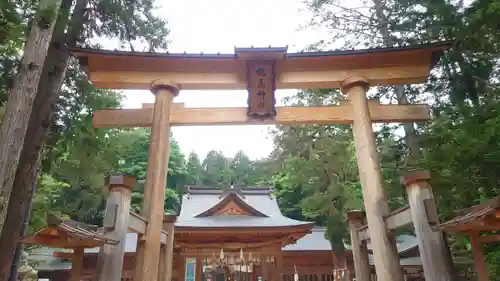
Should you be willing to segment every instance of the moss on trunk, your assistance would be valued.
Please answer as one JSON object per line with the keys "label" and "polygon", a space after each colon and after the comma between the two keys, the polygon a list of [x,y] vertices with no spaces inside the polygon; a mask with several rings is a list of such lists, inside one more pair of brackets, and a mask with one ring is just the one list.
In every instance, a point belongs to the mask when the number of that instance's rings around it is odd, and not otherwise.
{"label": "moss on trunk", "polygon": [[39,27],[40,28],[45,29],[49,28],[52,24],[57,18],[58,15],[59,5],[58,1],[48,0],[44,0],[40,2],[39,8],[37,12],[37,19],[38,17],[37,23]]}

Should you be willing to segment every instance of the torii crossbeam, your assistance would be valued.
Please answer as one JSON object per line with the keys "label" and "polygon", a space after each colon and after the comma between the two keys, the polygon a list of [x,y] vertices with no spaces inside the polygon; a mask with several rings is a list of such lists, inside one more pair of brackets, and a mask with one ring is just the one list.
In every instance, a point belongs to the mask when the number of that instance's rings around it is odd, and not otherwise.
{"label": "torii crossbeam", "polygon": [[[170,117],[170,124],[173,126],[206,125],[249,125],[282,124],[292,125],[297,124],[351,124],[353,121],[353,107],[349,104],[345,104],[334,106],[288,107],[276,107],[277,115],[275,119],[256,120],[248,117],[247,112],[247,108],[240,107],[224,108],[188,108],[181,104],[174,103]],[[143,108],[139,109],[119,109],[99,110],[94,113],[93,122],[95,127],[100,128],[107,128],[148,127],[152,126],[153,120],[153,111],[152,104],[143,104]],[[429,119],[429,110],[427,105],[381,105],[374,101],[369,104],[370,114],[373,122],[421,122]]]}
{"label": "torii crossbeam", "polygon": [[[444,51],[451,46],[449,42],[414,46],[348,51],[287,53],[287,48],[235,48],[235,54],[165,54],[74,49],[73,53],[77,56],[96,87],[118,89],[149,89],[156,95],[154,108],[96,111],[93,124],[97,127],[119,127],[152,126],[152,131],[142,215],[147,222],[144,244],[140,245],[137,252],[135,281],[153,281],[157,279],[158,263],[167,263],[167,271],[171,271],[171,264],[160,259],[160,239],[169,148],[170,126],[176,125],[255,124],[322,124],[343,123],[352,124],[368,225],[370,233],[377,275],[380,280],[399,281],[403,280],[398,260],[387,233],[384,218],[388,214],[388,210],[371,122],[417,122],[429,119],[428,107],[424,105],[381,105],[367,100],[366,93],[370,86],[421,83],[426,81],[430,71]],[[185,108],[181,105],[173,105],[173,98],[182,90],[202,89],[248,89],[248,108]],[[349,101],[338,106],[318,107],[275,107],[275,89],[337,88],[346,93]]]}

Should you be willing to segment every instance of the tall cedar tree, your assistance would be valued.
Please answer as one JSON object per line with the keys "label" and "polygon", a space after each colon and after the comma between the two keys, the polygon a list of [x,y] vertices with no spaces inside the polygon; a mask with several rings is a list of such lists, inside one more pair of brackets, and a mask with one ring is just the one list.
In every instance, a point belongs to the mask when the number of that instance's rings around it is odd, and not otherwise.
{"label": "tall cedar tree", "polygon": [[33,104],[42,72],[42,68],[44,64],[57,17],[59,10],[60,0],[41,0],[38,9],[23,51],[23,56],[20,62],[8,99],[0,129],[0,233],[1,233],[6,214],[7,204],[9,200],[25,137],[28,126],[29,119],[32,113]]}
{"label": "tall cedar tree", "polygon": [[165,22],[152,15],[153,7],[151,1],[123,0],[63,0],[60,7],[60,12],[54,29],[45,63],[43,64],[41,78],[33,105],[34,110],[29,121],[26,135],[15,176],[11,195],[7,207],[2,210],[5,218],[4,224],[0,238],[0,281],[7,281],[11,265],[22,225],[22,220],[18,220],[26,211],[29,202],[31,186],[36,180],[40,157],[50,126],[53,121],[59,91],[66,75],[66,71],[71,60],[70,49],[78,45],[89,46],[89,41],[97,36],[106,37],[115,37],[122,44],[127,43],[131,50],[135,41],[143,40],[147,42],[149,51],[166,48],[167,44],[165,40],[168,30]]}

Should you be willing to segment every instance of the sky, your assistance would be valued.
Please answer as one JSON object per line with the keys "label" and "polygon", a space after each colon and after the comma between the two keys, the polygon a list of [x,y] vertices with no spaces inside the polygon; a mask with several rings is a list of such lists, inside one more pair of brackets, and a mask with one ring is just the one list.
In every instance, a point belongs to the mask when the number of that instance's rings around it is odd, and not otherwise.
{"label": "sky", "polygon": [[[169,21],[170,35],[169,52],[208,53],[234,53],[234,47],[265,47],[269,46],[278,47],[288,46],[289,52],[300,50],[306,46],[319,40],[322,33],[315,31],[298,31],[299,26],[307,21],[310,17],[307,11],[303,10],[303,0],[163,0],[155,0],[159,6],[159,14]],[[265,158],[273,149],[272,139],[268,137],[269,126],[202,126],[172,127],[173,136],[178,142],[183,153],[188,154],[193,151],[201,157],[205,156],[207,152],[213,149],[222,151],[228,157],[232,157],[238,150],[242,150],[252,159]],[[206,91],[182,91],[173,101],[185,103],[185,107],[224,107],[237,106],[246,107],[247,91]],[[125,91],[125,97],[124,108],[140,108],[142,103],[149,103],[154,102],[154,97],[149,91]],[[294,94],[297,90],[276,90],[276,96],[279,105],[282,98]]]}

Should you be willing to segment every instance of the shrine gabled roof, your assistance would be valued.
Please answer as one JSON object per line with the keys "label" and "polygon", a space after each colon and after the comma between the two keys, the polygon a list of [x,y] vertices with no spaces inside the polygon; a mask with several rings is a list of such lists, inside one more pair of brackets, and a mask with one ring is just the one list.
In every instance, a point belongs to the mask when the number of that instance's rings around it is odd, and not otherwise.
{"label": "shrine gabled roof", "polygon": [[[181,210],[176,222],[176,227],[201,228],[253,228],[258,227],[263,228],[305,226],[306,227],[312,227],[314,223],[295,220],[285,217],[279,209],[277,201],[270,188],[241,188],[237,187],[232,189],[226,188],[198,187],[194,186],[188,188],[187,192],[183,195]],[[212,210],[226,201],[231,197],[248,207],[249,211],[254,211],[241,215],[206,215]]]}
{"label": "shrine gabled roof", "polygon": [[227,204],[231,202],[235,203],[242,208],[244,212],[252,215],[258,217],[269,217],[251,206],[243,200],[244,196],[239,189],[230,188],[232,189],[227,189],[222,192],[218,197],[222,199],[216,204],[210,208],[199,214],[195,217],[204,217],[213,216],[213,214],[220,210]]}

